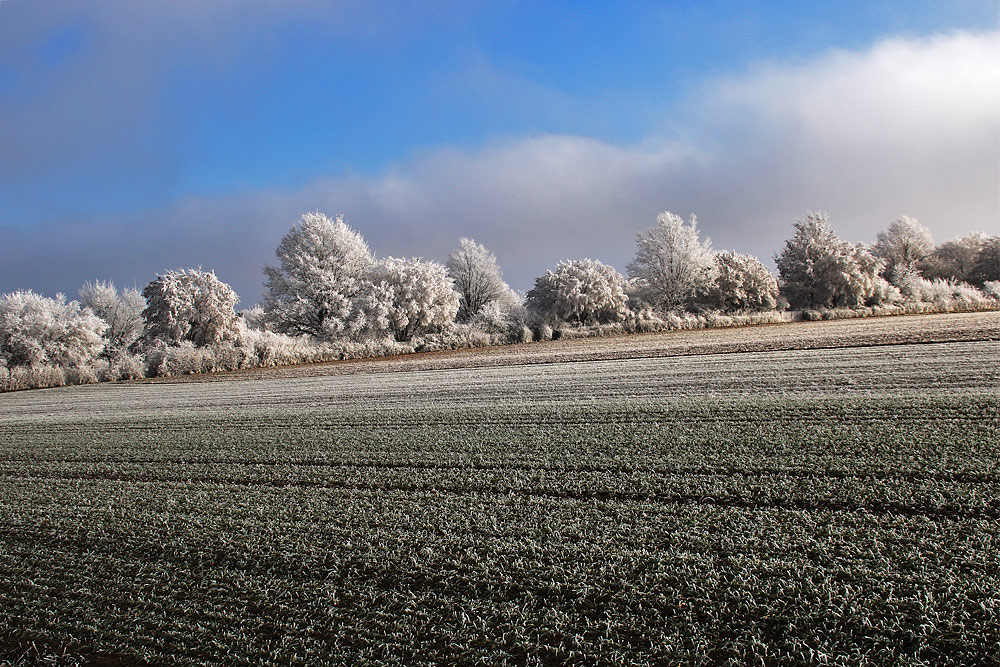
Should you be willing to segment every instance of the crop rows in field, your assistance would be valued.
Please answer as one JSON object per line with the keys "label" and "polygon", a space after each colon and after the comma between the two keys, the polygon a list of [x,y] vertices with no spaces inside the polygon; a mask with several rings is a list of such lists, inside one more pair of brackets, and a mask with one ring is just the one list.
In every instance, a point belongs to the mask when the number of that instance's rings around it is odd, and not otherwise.
{"label": "crop rows in field", "polygon": [[32,650],[71,653],[84,660],[194,664],[326,663],[603,664],[984,664],[1000,653],[1000,394],[996,388],[998,342],[982,341],[669,358],[649,358],[219,383],[62,388],[0,397],[0,631],[0,660]]}
{"label": "crop rows in field", "polygon": [[147,420],[135,425],[59,424],[43,431],[44,447],[33,446],[33,430],[6,430],[0,509],[12,519],[2,537],[0,606],[19,624],[47,637],[73,637],[107,653],[138,652],[153,661],[280,660],[308,663],[320,655],[361,661],[480,660],[497,653],[518,660],[741,660],[756,657],[814,660],[823,654],[879,662],[883,656],[969,661],[996,649],[998,603],[998,408],[994,398],[910,398],[889,400],[809,398],[753,403],[740,398],[710,401],[597,402],[504,410],[479,407],[274,414],[267,420],[193,417],[181,422]]}
{"label": "crop rows in field", "polygon": [[448,369],[301,378],[284,378],[266,381],[236,380],[224,383],[128,384],[66,388],[4,395],[0,423],[11,420],[47,423],[68,420],[133,417],[141,418],[153,413],[176,419],[187,414],[235,412],[243,417],[275,411],[302,412],[354,406],[500,405],[624,398],[638,401],[682,397],[769,396],[868,394],[882,396],[917,392],[950,394],[993,390],[997,387],[1000,340],[858,348],[808,350],[602,361],[549,363],[515,366]]}

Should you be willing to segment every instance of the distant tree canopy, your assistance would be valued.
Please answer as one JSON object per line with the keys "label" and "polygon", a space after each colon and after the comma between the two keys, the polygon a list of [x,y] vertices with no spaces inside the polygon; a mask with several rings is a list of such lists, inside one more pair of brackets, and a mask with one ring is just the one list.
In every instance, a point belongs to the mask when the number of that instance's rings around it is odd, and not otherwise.
{"label": "distant tree canopy", "polygon": [[987,282],[1000,281],[1000,237],[991,237],[985,241],[977,254],[975,262],[968,275],[968,283],[978,287],[983,287]]}
{"label": "distant tree canopy", "polygon": [[[991,238],[980,232],[975,232],[943,243],[935,248],[918,266],[923,276],[929,279],[941,279],[968,282],[982,251],[991,243]],[[996,237],[992,239],[997,242]]]}
{"label": "distant tree canopy", "polygon": [[635,256],[627,263],[628,281],[613,267],[592,259],[563,261],[537,278],[524,300],[506,284],[496,257],[483,245],[463,236],[444,264],[420,259],[376,258],[360,233],[346,224],[342,215],[331,218],[320,212],[305,213],[282,238],[276,250],[278,266],[266,266],[262,303],[236,314],[237,294],[212,272],[190,269],[168,271],[149,283],[141,293],[98,280],[79,289],[80,304],[24,291],[0,296],[0,390],[100,379],[131,379],[150,374],[172,374],[322,360],[411,349],[438,349],[551,339],[564,326],[616,325],[615,330],[637,332],[745,321],[778,321],[787,318],[766,313],[780,309],[811,310],[882,308],[884,312],[939,312],[1000,307],[1000,237],[975,232],[935,246],[928,229],[907,215],[890,222],[870,248],[841,241],[824,214],[810,212],[792,225],[793,233],[776,256],[777,277],[755,257],[733,251],[713,252],[709,239],[700,240],[696,216],[684,219],[664,210],[653,227],[637,235]]}

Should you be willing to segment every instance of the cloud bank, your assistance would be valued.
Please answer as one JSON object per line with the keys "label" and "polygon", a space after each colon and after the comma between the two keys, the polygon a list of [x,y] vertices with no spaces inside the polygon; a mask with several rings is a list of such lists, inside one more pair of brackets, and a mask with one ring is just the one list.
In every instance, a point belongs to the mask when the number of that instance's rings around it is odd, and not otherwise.
{"label": "cloud bank", "polygon": [[804,63],[762,63],[741,74],[708,82],[675,105],[676,112],[639,144],[617,145],[581,136],[551,135],[500,138],[474,151],[443,147],[421,153],[377,176],[344,175],[317,180],[299,188],[246,191],[215,198],[189,198],[164,207],[78,220],[57,220],[33,229],[4,228],[0,262],[0,292],[26,287],[49,293],[75,290],[85,279],[106,278],[142,287],[159,270],[182,266],[213,268],[250,305],[260,297],[263,264],[272,262],[278,240],[305,210],[344,213],[378,254],[443,259],[461,236],[472,236],[495,252],[511,284],[522,290],[559,259],[593,256],[623,269],[633,251],[635,233],[650,226],[660,210],[696,215],[715,247],[753,253],[768,261],[789,234],[790,224],[810,209],[827,210],[837,231],[847,240],[867,242],[902,213],[918,218],[942,241],[975,229],[1000,234],[1000,93],[995,74],[1000,68],[1000,33],[956,33],[928,37],[887,39],[863,51],[834,51]]}

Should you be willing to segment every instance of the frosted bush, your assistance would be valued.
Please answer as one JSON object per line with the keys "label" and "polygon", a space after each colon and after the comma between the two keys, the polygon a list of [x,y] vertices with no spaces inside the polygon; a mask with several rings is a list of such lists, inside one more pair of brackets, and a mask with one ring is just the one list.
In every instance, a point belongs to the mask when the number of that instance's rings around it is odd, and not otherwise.
{"label": "frosted bush", "polygon": [[623,321],[627,316],[628,311],[625,279],[612,267],[595,260],[584,259],[560,262],[554,271],[549,271],[536,279],[533,289],[527,293],[526,306],[539,316],[553,322],[566,322],[588,324]]}
{"label": "frosted bush", "polygon": [[439,263],[412,259],[387,258],[376,263],[372,268],[361,291],[355,299],[350,328],[357,338],[379,338],[389,335],[401,342],[409,341],[413,336],[440,332],[452,326],[459,307],[460,297],[445,267]]}
{"label": "frosted bush", "polygon": [[923,277],[914,269],[910,269],[897,267],[892,279],[898,287],[904,298],[910,301],[934,305],[936,309],[946,310],[957,308],[977,307],[987,304],[987,297],[973,286],[958,281],[939,279],[929,280]]}
{"label": "frosted bush", "polygon": [[117,380],[121,381],[139,379],[143,377],[144,367],[144,361],[142,357],[138,355],[125,355],[111,363],[109,371],[111,380]]}
{"label": "frosted bush", "polygon": [[754,256],[729,251],[723,251],[715,255],[716,277],[703,304],[711,308],[716,308],[728,313],[736,312],[773,310],[777,307],[778,283],[773,274]]}
{"label": "frosted bush", "polygon": [[245,330],[256,330],[261,331],[267,329],[268,325],[267,316],[262,306],[258,304],[248,309],[243,310],[238,313]]}
{"label": "frosted bush", "polygon": [[81,308],[77,301],[67,302],[61,293],[54,300],[29,291],[20,291],[0,297],[0,355],[8,367],[49,365],[70,368],[83,367],[104,348],[103,334],[107,325],[88,308]]}
{"label": "frosted bush", "polygon": [[510,310],[506,309],[499,301],[494,300],[486,303],[479,309],[471,319],[469,323],[476,328],[488,334],[508,334],[514,324],[510,315]]}
{"label": "frosted bush", "polygon": [[66,384],[70,385],[91,384],[97,383],[99,380],[97,368],[88,365],[79,367],[63,369]]}
{"label": "frosted bush", "polygon": [[142,292],[147,304],[142,314],[146,324],[145,341],[148,346],[160,341],[169,345],[178,345],[186,341],[198,346],[203,346],[226,340],[238,342],[240,334],[239,322],[234,309],[239,298],[229,285],[218,280],[214,273],[191,269],[167,272],[148,284]]}
{"label": "frosted bush", "polygon": [[459,324],[449,328],[446,332],[415,337],[410,341],[416,351],[450,350],[483,347],[495,344],[495,339],[489,334],[474,326],[467,324]]}
{"label": "frosted bush", "polygon": [[291,336],[270,331],[248,329],[243,332],[243,353],[247,356],[246,364],[257,366],[280,366],[301,363],[313,363],[341,358],[342,345],[324,342],[307,335]]}
{"label": "frosted bush", "polygon": [[903,295],[899,289],[881,276],[877,276],[875,279],[872,293],[869,299],[869,303],[874,306],[892,305],[901,303],[904,299]]}
{"label": "frosted bush", "polygon": [[995,301],[1000,302],[1000,281],[988,281],[984,283],[982,290],[984,296]]}
{"label": "frosted bush", "polygon": [[636,333],[645,333],[666,330],[668,326],[667,322],[661,318],[650,308],[646,307],[638,310],[630,310],[629,314],[624,322],[624,330]]}
{"label": "frosted bush", "polygon": [[340,359],[360,359],[407,354],[411,354],[416,350],[411,342],[401,342],[391,338],[370,338],[365,340],[344,342],[340,346]]}

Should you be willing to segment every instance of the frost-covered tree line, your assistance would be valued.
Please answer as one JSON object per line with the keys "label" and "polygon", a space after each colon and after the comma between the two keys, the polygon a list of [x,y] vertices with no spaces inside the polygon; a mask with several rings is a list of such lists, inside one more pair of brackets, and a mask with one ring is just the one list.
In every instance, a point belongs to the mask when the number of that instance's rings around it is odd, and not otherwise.
{"label": "frost-covered tree line", "polygon": [[317,212],[305,214],[278,243],[275,265],[266,267],[262,304],[237,312],[238,295],[211,271],[188,269],[165,271],[141,289],[118,290],[111,282],[94,281],[80,288],[78,301],[21,291],[0,296],[0,390],[318,361],[438,349],[527,342],[560,337],[850,316],[1000,307],[1000,237],[974,233],[936,245],[927,228],[906,215],[890,223],[871,247],[840,240],[825,214],[812,212],[792,225],[792,235],[774,257],[777,276],[753,255],[713,250],[709,238],[701,239],[697,219],[661,212],[652,227],[636,236],[636,252],[622,276],[614,267],[590,258],[563,261],[535,279],[533,287],[523,296],[509,288],[494,254],[476,241],[463,237],[444,263],[414,258],[376,257],[360,233],[344,221]]}

